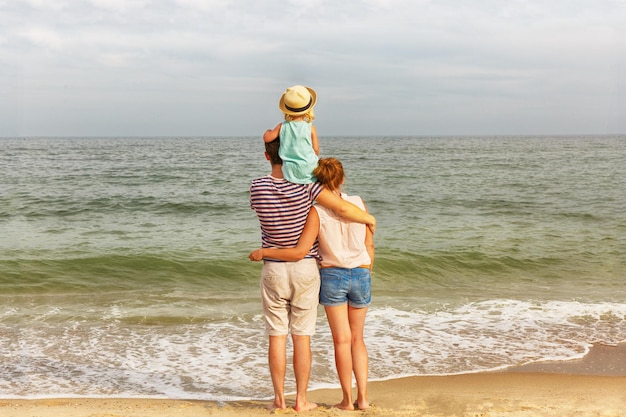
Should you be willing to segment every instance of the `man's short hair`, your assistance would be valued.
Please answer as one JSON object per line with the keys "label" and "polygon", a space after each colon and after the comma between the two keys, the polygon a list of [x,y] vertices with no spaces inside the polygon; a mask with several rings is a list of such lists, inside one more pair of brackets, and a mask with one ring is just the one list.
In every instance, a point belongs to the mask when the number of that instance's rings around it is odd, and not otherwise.
{"label": "man's short hair", "polygon": [[282,165],[283,162],[279,155],[280,137],[277,138],[270,142],[265,142],[265,149],[270,159],[270,163],[273,165]]}

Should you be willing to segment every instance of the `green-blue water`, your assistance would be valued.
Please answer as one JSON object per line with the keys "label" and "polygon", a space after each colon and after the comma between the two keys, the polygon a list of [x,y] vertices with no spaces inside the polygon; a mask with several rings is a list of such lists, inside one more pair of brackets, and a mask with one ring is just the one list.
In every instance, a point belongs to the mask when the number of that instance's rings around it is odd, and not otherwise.
{"label": "green-blue water", "polygon": [[[127,396],[220,399],[269,397],[272,393],[267,367],[258,288],[260,264],[248,262],[246,255],[260,244],[258,223],[248,201],[249,180],[270,173],[259,138],[0,138],[0,397],[83,396]],[[500,368],[538,360],[579,358],[593,342],[614,344],[626,341],[626,142],[624,136],[587,137],[320,137],[322,156],[335,156],[343,161],[347,176],[345,192],[361,195],[378,221],[372,304],[366,326],[372,379],[419,374],[448,374]],[[336,386],[330,336],[321,308],[317,335],[313,338],[314,364],[311,386]]]}

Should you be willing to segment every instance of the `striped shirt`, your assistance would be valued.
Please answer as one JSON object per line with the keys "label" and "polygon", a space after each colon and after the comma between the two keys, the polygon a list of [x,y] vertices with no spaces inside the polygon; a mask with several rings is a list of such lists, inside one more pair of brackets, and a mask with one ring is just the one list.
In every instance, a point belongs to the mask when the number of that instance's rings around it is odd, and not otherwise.
{"label": "striped shirt", "polygon": [[[255,211],[260,222],[262,241],[262,247],[269,248],[288,248],[295,247],[303,230],[312,204],[323,190],[323,186],[318,182],[310,184],[295,184],[283,179],[273,177],[269,175],[252,181],[250,188],[250,200],[251,208]],[[317,240],[306,256],[318,258],[318,245]]]}

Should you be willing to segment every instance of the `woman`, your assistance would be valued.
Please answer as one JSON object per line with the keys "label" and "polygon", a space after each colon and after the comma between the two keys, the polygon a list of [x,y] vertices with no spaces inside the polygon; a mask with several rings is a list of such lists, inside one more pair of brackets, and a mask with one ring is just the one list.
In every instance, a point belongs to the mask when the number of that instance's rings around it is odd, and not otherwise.
{"label": "woman", "polygon": [[[352,373],[354,373],[357,385],[357,397],[356,406],[361,410],[369,407],[367,395],[368,361],[367,351],[363,336],[366,313],[371,300],[371,272],[374,256],[373,236],[369,228],[362,224],[342,220],[332,211],[321,206],[311,208],[305,228],[296,247],[289,249],[262,248],[252,252],[249,257],[253,261],[268,259],[291,261],[302,259],[315,242],[317,236],[319,241],[321,289],[320,294],[320,303],[324,306],[333,338],[336,367],[343,394],[343,400],[335,406],[344,410],[354,410],[355,405],[352,398]],[[361,198],[340,193],[345,177],[341,162],[334,158],[321,158],[313,174],[326,188],[365,210],[365,206]]]}

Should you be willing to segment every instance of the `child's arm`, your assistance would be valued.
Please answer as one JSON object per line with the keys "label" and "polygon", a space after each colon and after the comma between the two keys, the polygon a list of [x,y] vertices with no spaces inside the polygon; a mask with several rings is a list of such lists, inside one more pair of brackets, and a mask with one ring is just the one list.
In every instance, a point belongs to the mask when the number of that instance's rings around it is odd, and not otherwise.
{"label": "child's arm", "polygon": [[311,126],[311,132],[312,146],[315,153],[315,154],[319,156],[320,149],[319,146],[318,138],[315,126]]}
{"label": "child's arm", "polygon": [[316,201],[323,206],[334,211],[338,216],[347,220],[359,223],[366,224],[372,233],[375,233],[376,223],[376,219],[370,214],[351,203],[347,201],[325,188],[319,195]]}
{"label": "child's arm", "polygon": [[274,129],[270,129],[266,130],[263,136],[263,139],[265,143],[267,143],[271,142],[276,139],[279,135],[282,124],[283,123],[279,123]]}
{"label": "child's arm", "polygon": [[296,247],[280,249],[272,248],[260,248],[250,253],[249,258],[252,261],[260,261],[265,258],[268,258],[285,261],[298,261],[304,258],[314,243],[319,231],[319,217],[315,208],[316,207],[311,207],[307,220]]}

